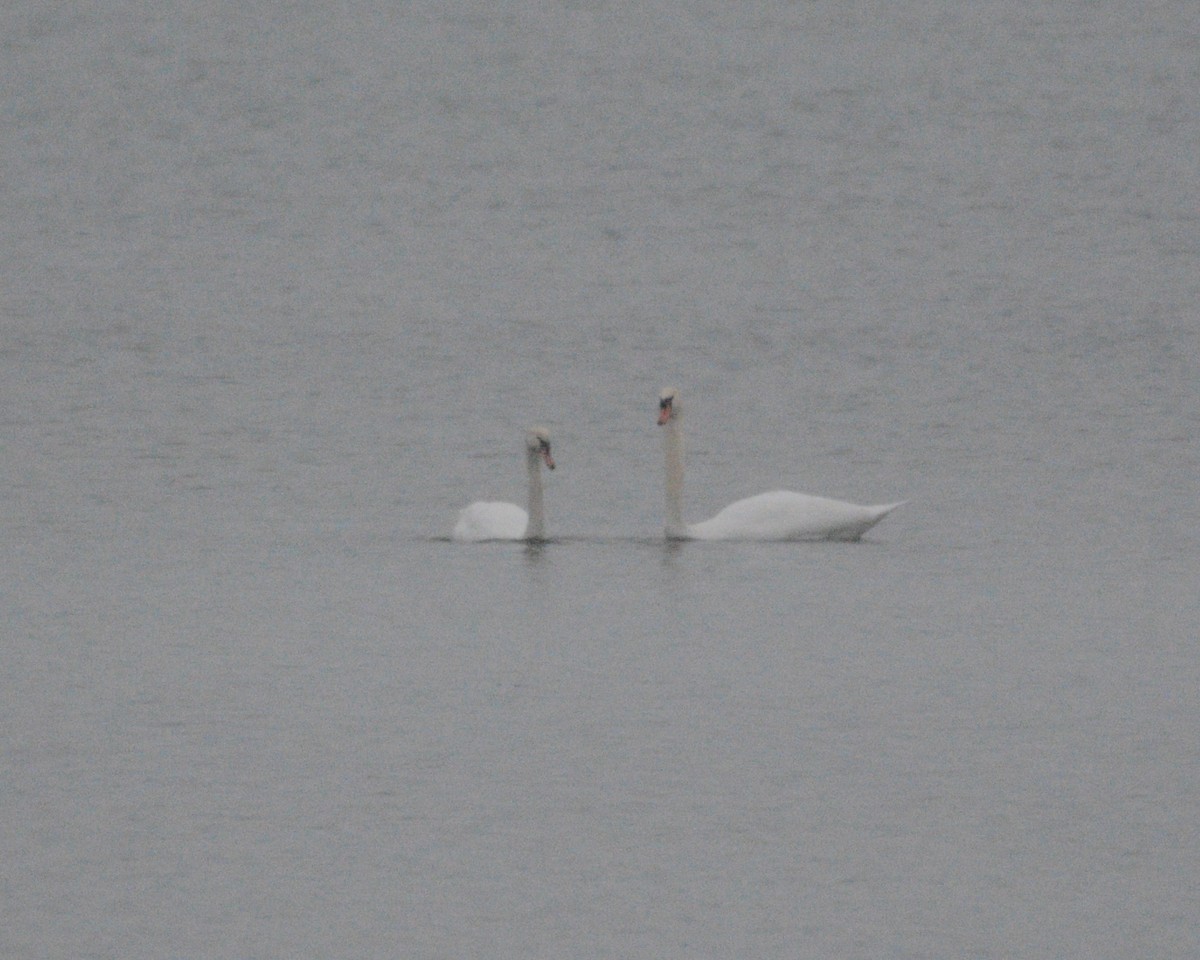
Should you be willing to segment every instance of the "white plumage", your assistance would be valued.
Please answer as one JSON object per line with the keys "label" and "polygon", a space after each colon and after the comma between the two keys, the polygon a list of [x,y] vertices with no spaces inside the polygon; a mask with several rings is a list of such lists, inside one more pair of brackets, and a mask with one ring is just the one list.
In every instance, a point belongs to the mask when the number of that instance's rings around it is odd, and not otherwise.
{"label": "white plumage", "polygon": [[773,491],[734,502],[710,519],[696,524],[685,524],[682,517],[683,471],[682,409],[678,390],[669,387],[661,392],[658,424],[666,428],[664,438],[666,473],[667,520],[666,535],[673,539],[726,540],[856,540],[903,502],[869,506],[788,491]]}
{"label": "white plumage", "polygon": [[493,540],[537,540],[545,538],[545,529],[541,464],[552,470],[556,467],[552,456],[549,433],[544,428],[534,428],[527,433],[525,441],[526,461],[528,480],[528,511],[513,503],[477,501],[462,509],[452,532],[452,538],[461,541],[475,542]]}

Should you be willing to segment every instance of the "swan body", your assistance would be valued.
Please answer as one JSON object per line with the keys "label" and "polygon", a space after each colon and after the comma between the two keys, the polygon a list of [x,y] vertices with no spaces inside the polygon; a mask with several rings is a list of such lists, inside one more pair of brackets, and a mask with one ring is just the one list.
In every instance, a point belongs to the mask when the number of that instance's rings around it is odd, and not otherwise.
{"label": "swan body", "polygon": [[514,503],[477,501],[461,510],[452,535],[455,540],[470,542],[493,540],[519,540],[524,538],[529,525],[529,513]]}
{"label": "swan body", "polygon": [[683,470],[682,409],[678,390],[671,388],[660,393],[659,425],[666,427],[664,438],[667,484],[667,537],[673,539],[728,540],[855,540],[903,502],[866,506],[828,498],[787,491],[773,491],[734,502],[710,519],[699,523],[685,524],[682,518]]}
{"label": "swan body", "polygon": [[525,443],[528,480],[528,511],[513,503],[477,501],[462,509],[452,532],[452,539],[467,542],[476,542],[494,540],[539,540],[544,538],[544,515],[541,464],[551,470],[555,469],[548,432],[542,428],[534,428],[527,433]]}
{"label": "swan body", "polygon": [[833,499],[788,491],[772,491],[733,502],[709,520],[686,526],[687,537],[700,540],[857,540],[867,530],[899,505],[862,506]]}

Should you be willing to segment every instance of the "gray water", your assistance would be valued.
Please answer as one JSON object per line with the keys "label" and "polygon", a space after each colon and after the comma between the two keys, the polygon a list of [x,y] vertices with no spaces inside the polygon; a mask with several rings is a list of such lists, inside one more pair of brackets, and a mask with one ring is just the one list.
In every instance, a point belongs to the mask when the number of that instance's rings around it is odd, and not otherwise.
{"label": "gray water", "polygon": [[[13,1],[0,9],[0,357],[1,897],[0,956],[19,958],[1182,958],[1200,955],[1200,501],[1197,497],[1200,329],[1200,14],[1192,1],[805,2],[313,3]],[[680,387],[688,405],[688,519],[701,520],[735,498],[780,487],[863,502],[910,501],[856,544],[665,544],[657,392],[665,384]],[[548,543],[465,545],[447,539],[458,509],[475,498],[523,500],[522,433],[535,423],[552,430],[559,469],[547,477]]]}

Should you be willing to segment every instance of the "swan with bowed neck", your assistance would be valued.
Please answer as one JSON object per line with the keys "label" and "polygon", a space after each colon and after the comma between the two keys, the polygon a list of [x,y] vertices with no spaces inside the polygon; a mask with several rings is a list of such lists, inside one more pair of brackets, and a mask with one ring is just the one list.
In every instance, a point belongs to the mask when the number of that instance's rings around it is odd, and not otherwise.
{"label": "swan with bowed neck", "polygon": [[683,462],[682,407],[678,390],[669,387],[660,393],[658,425],[664,427],[667,517],[666,536],[670,539],[729,540],[855,540],[903,502],[872,506],[863,506],[843,501],[788,491],[773,491],[734,502],[710,519],[696,524],[685,524],[683,520]]}
{"label": "swan with bowed neck", "polygon": [[551,470],[555,469],[549,434],[545,429],[537,428],[527,432],[525,443],[528,480],[528,511],[513,503],[476,501],[462,510],[452,532],[452,539],[460,541],[475,542],[491,540],[544,540],[545,532],[541,464]]}

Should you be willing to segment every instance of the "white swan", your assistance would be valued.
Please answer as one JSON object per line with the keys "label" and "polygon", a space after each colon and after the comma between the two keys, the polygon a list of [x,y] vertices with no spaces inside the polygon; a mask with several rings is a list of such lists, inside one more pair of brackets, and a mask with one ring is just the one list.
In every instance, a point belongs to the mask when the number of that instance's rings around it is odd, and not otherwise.
{"label": "white swan", "polygon": [[734,502],[707,521],[688,525],[683,522],[683,463],[682,408],[678,390],[669,387],[660,393],[658,425],[666,427],[664,438],[666,472],[667,538],[672,539],[724,540],[857,540],[866,531],[902,503],[868,506],[787,491],[773,491]]}
{"label": "white swan", "polygon": [[472,503],[461,511],[452,533],[453,540],[476,542],[490,540],[544,540],[543,486],[540,467],[542,462],[551,470],[555,469],[549,434],[544,428],[534,428],[527,433],[525,441],[528,482],[528,511],[512,503],[479,501]]}

